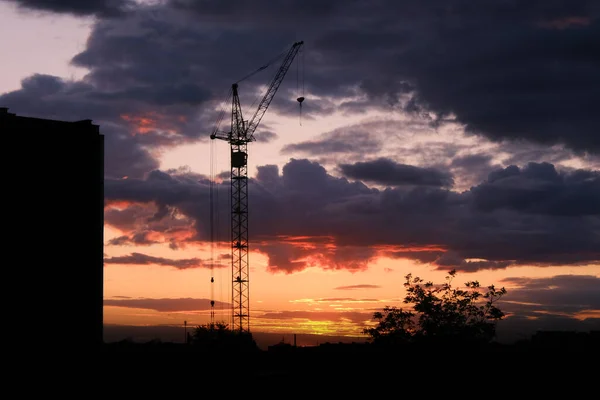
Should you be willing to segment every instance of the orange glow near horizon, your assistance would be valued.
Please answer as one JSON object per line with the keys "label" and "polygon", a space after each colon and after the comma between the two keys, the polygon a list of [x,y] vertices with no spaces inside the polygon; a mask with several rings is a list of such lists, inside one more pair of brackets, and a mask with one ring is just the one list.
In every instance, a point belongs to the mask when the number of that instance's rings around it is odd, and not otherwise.
{"label": "orange glow near horizon", "polygon": [[[406,258],[393,258],[384,256],[395,252],[446,252],[442,246],[374,246],[375,255],[368,263],[365,270],[332,269],[325,263],[328,253],[338,248],[332,236],[299,236],[283,235],[273,239],[262,238],[256,241],[258,247],[282,243],[308,252],[306,258],[315,257],[310,266],[300,271],[289,274],[269,272],[267,254],[255,249],[250,254],[251,325],[254,332],[289,333],[362,337],[363,328],[373,325],[372,314],[386,306],[403,306],[405,275],[409,273],[435,283],[443,283],[448,271],[436,269],[435,265],[417,262]],[[231,272],[228,259],[225,268],[193,268],[181,270],[159,265],[130,265],[106,264],[104,269],[105,281],[105,298],[196,299],[210,299],[220,302],[231,303]],[[192,258],[209,259],[213,254],[215,258],[231,252],[227,242],[220,243],[211,251],[210,242],[190,242],[189,246],[174,250],[168,246],[169,237],[178,241],[189,239],[192,230],[176,229],[167,235],[155,231],[147,237],[160,243],[142,247],[110,246],[105,248],[108,257],[126,256],[135,251],[149,256],[175,260]],[[544,278],[559,275],[592,275],[600,278],[600,265],[564,267],[514,266],[502,269],[459,272],[452,285],[461,286],[467,281],[478,280],[483,288],[491,284],[515,290],[520,286],[502,280],[509,277]],[[176,325],[188,321],[189,326],[208,323],[210,318],[206,311],[162,312],[146,309],[111,306],[104,306],[104,320],[106,324],[129,325]],[[119,228],[105,225],[105,241],[125,234]],[[570,316],[577,319],[598,318],[600,311],[591,309]],[[230,321],[230,308],[221,306],[216,312],[217,321]],[[109,207],[124,209],[133,204],[129,202],[109,202]],[[535,311],[537,304],[512,301],[514,306],[521,305]],[[154,205],[142,205],[150,208],[154,212]]]}

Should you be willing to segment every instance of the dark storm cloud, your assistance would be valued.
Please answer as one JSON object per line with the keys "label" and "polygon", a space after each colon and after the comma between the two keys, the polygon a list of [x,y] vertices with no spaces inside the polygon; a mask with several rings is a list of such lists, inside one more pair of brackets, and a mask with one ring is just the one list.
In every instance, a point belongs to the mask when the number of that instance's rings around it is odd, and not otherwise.
{"label": "dark storm cloud", "polygon": [[[249,31],[239,24],[238,29],[229,29],[225,26],[205,21],[197,16],[181,10],[175,10],[167,6],[143,6],[123,19],[99,21],[95,26],[85,50],[73,58],[73,64],[89,69],[91,73],[85,78],[110,91],[108,98],[132,97],[136,99],[149,97],[155,104],[181,103],[200,104],[210,94],[216,105],[232,106],[225,102],[232,83],[262,66],[277,55],[289,49],[294,40],[271,34],[266,27],[256,27]],[[268,83],[280,61],[275,63],[260,74],[240,84],[239,93],[242,104],[255,100],[259,94],[257,88]],[[233,57],[242,57],[245,62],[231,62]]]}
{"label": "dark storm cloud", "polygon": [[[104,306],[111,306],[152,310],[160,312],[172,312],[195,311],[203,311],[212,309],[211,302],[209,299],[179,298],[160,298],[156,299],[152,298],[143,298],[137,299],[128,298],[124,299],[104,299]],[[230,304],[217,301],[215,301],[215,306],[222,307],[230,307]]]}
{"label": "dark storm cloud", "polygon": [[[460,0],[414,2],[403,0],[358,1],[273,1],[229,2],[173,0],[161,5],[139,5],[118,18],[96,20],[84,51],[74,57],[72,63],[90,71],[82,81],[62,82],[55,77],[33,76],[23,82],[22,89],[0,96],[0,104],[16,113],[69,120],[88,119],[99,122],[107,137],[107,155],[122,153],[106,162],[108,177],[140,176],[158,166],[151,149],[207,139],[216,119],[214,106],[223,105],[232,82],[272,60],[274,55],[286,52],[295,40],[305,40],[305,46],[294,67],[304,69],[307,118],[330,114],[336,107],[357,113],[374,107],[396,113],[405,110],[437,126],[452,115],[471,132],[493,139],[525,139],[546,145],[562,143],[584,154],[599,152],[598,118],[593,105],[600,87],[598,35],[600,31],[598,2],[578,0],[567,3],[555,1],[491,0],[484,3]],[[270,112],[297,113],[298,82],[292,68],[273,101]],[[377,152],[379,143],[340,142],[331,144],[308,143],[291,145],[285,151],[322,152],[327,150]],[[240,96],[245,106],[261,95],[256,91],[268,82],[280,63],[276,63],[240,85]],[[122,2],[19,2],[34,6],[67,10],[104,10],[106,3],[115,7]],[[122,154],[134,154],[134,161],[125,165]],[[247,117],[255,110],[245,108]]]}
{"label": "dark storm cloud", "polygon": [[15,3],[20,7],[25,9],[54,12],[55,13],[66,13],[81,16],[97,15],[103,17],[112,17],[120,15],[128,9],[130,9],[136,5],[135,1],[129,0],[6,0],[9,2]]}
{"label": "dark storm cloud", "polygon": [[[544,266],[569,264],[578,265],[600,261],[600,216],[574,202],[562,203],[573,211],[557,213],[546,205],[553,197],[528,203],[528,207],[508,207],[511,197],[501,196],[503,207],[480,208],[477,191],[511,176],[512,169],[495,171],[487,182],[461,193],[430,187],[390,188],[383,190],[372,189],[361,183],[331,176],[317,163],[292,159],[280,172],[276,166],[260,166],[258,176],[249,183],[252,211],[249,222],[253,234],[252,248],[269,256],[269,270],[291,273],[313,266],[359,271],[365,269],[373,258],[383,255],[431,263],[442,269],[454,268],[469,271],[527,264]],[[208,240],[208,184],[181,180],[176,176],[155,170],[147,179],[107,180],[104,195],[110,200],[154,203],[176,208],[181,215],[194,219],[195,240]],[[589,197],[589,177],[596,176],[589,171],[580,171],[573,175],[557,175],[556,181],[573,199]],[[535,164],[524,169],[525,179],[520,182],[522,189],[544,187],[552,173],[546,164]],[[228,207],[219,207],[218,212],[220,239],[224,244],[228,242],[229,216]],[[227,198],[229,191],[228,183],[217,185],[220,198]]]}
{"label": "dark storm cloud", "polygon": [[364,284],[360,284],[358,285],[342,286],[334,288],[334,289],[339,290],[347,290],[366,289],[376,289],[382,287],[378,285]]}
{"label": "dark storm cloud", "polygon": [[249,29],[254,25],[278,31],[280,37],[301,35],[311,47],[306,53],[308,87],[318,93],[349,95],[356,86],[372,100],[385,97],[388,103],[402,102],[403,95],[410,94],[412,98],[403,105],[404,109],[421,113],[430,110],[442,117],[453,114],[471,132],[484,135],[494,140],[522,138],[545,144],[563,143],[574,149],[599,153],[598,117],[593,104],[600,91],[599,62],[600,6],[593,0],[560,1],[498,0],[475,2],[465,0],[397,1],[331,1],[325,6],[313,1],[292,1],[279,3],[275,6],[269,1],[255,1],[251,5],[238,1],[226,3],[174,0],[179,7],[197,11],[198,17],[207,22],[222,22],[244,15],[242,26]]}
{"label": "dark storm cloud", "polygon": [[158,83],[153,87],[135,87],[125,90],[118,90],[111,92],[99,92],[91,94],[90,98],[108,102],[118,100],[143,101],[148,103],[149,105],[164,106],[174,103],[197,105],[209,99],[210,93],[208,89],[189,83],[180,83],[175,86],[167,85],[161,85]]}
{"label": "dark storm cloud", "polygon": [[431,261],[434,264],[440,269],[452,270],[453,269],[470,272],[486,269],[503,269],[511,265],[512,261],[499,261],[477,260],[476,261],[470,260],[466,260],[458,254],[452,251],[447,251],[443,253],[438,253],[438,257]]}
{"label": "dark storm cloud", "polygon": [[226,266],[218,263],[211,264],[211,260],[204,260],[196,258],[186,259],[169,259],[161,257],[155,257],[140,253],[131,253],[130,255],[124,256],[116,256],[103,259],[105,264],[139,265],[157,265],[173,267],[180,270],[195,268],[212,268],[210,267],[222,268]]}
{"label": "dark storm cloud", "polygon": [[595,159],[600,159],[600,156],[596,156],[588,154],[575,153],[566,149],[562,146],[557,145],[553,146],[543,146],[522,141],[504,142],[501,148],[509,157],[504,162],[509,165],[520,165],[529,162],[546,162],[554,164],[562,163],[576,157],[589,161],[593,163]]}
{"label": "dark storm cloud", "polygon": [[109,240],[107,244],[115,246],[132,245],[151,245],[156,244],[161,242],[149,239],[148,236],[151,233],[147,231],[140,231],[142,232],[137,232],[133,235],[130,236],[126,235],[120,236]]}
{"label": "dark storm cloud", "polygon": [[[81,81],[68,81],[52,76],[37,74],[23,80],[21,89],[0,95],[0,105],[8,107],[16,114],[64,120],[92,119],[106,137],[106,177],[140,177],[159,166],[153,151],[156,147],[174,146],[197,140],[207,140],[217,119],[217,107],[230,107],[230,103],[224,103],[232,82],[263,65],[275,55],[289,49],[293,39],[271,34],[268,29],[230,30],[222,25],[205,24],[185,10],[176,10],[166,5],[141,5],[117,19],[100,19],[95,22],[84,51],[74,57],[71,63],[90,71]],[[257,89],[268,82],[278,63],[274,63],[259,77],[245,81],[240,87],[240,95],[244,105],[259,96]],[[275,139],[274,132],[262,131],[260,126],[256,137],[265,142]],[[244,57],[245,63],[231,62],[232,53]],[[297,108],[295,99],[280,98],[283,103],[290,99]],[[56,7],[62,8],[63,4],[56,3]],[[286,90],[284,81],[282,92]]]}
{"label": "dark storm cloud", "polygon": [[491,154],[468,154],[450,158],[450,163],[449,168],[458,183],[463,183],[468,187],[478,184],[487,178],[488,174],[494,170],[501,167],[493,161]]}
{"label": "dark storm cloud", "polygon": [[[600,142],[597,129],[598,120],[592,104],[600,89],[600,77],[592,71],[597,68],[600,60],[596,55],[599,49],[597,42],[600,32],[599,21],[590,21],[589,25],[558,29],[542,28],[535,22],[544,21],[543,4],[536,13],[517,14],[525,6],[525,2],[512,2],[515,6],[510,30],[503,29],[505,21],[498,13],[501,2],[484,3],[479,6],[465,7],[472,15],[457,10],[456,15],[448,14],[446,20],[434,29],[432,40],[410,49],[399,57],[400,73],[413,79],[417,88],[416,103],[439,113],[455,114],[458,120],[466,125],[468,131],[482,134],[494,140],[524,138],[546,144],[564,143],[577,150],[600,151]],[[572,16],[566,13],[555,17],[563,19]],[[426,43],[435,47],[426,48]],[[565,102],[566,97],[574,102]]]}
{"label": "dark storm cloud", "polygon": [[508,294],[502,299],[505,301],[516,302],[516,304],[503,306],[518,309],[522,312],[534,313],[536,311],[545,311],[557,313],[563,312],[570,313],[593,310],[600,311],[600,278],[592,275],[561,275],[544,278],[509,277],[502,280],[502,284],[516,285],[518,288],[508,290]]}
{"label": "dark storm cloud", "polygon": [[[99,123],[106,138],[106,173],[109,178],[106,182],[107,198],[154,204],[150,215],[127,221],[136,228],[127,232],[130,237],[153,217],[151,231],[161,232],[179,220],[157,211],[171,206],[194,223],[194,240],[207,240],[208,185],[178,171],[157,171],[156,149],[208,138],[215,116],[211,108],[225,100],[230,84],[281,52],[299,37],[305,40],[306,90],[318,97],[312,114],[329,113],[336,99],[342,111],[382,108],[391,112],[408,111],[434,126],[452,113],[470,131],[494,139],[529,139],[545,145],[563,143],[581,152],[599,152],[598,118],[593,105],[599,91],[598,4],[590,1],[502,1],[475,2],[463,0],[412,2],[402,0],[317,2],[312,0],[276,2],[260,0],[244,4],[237,1],[223,2],[172,1],[172,6],[140,7],[117,19],[101,19],[95,24],[85,50],[72,61],[90,72],[83,80],[74,82],[37,74],[22,81],[22,89],[0,95],[0,103],[18,114],[70,120],[89,119]],[[272,269],[299,270],[326,260],[336,267],[360,271],[375,254],[366,245],[401,245],[395,255],[421,260],[444,261],[439,253],[403,251],[407,245],[424,247],[433,244],[453,251],[459,268],[501,267],[504,263],[551,265],[599,261],[599,222],[596,205],[597,171],[556,172],[557,179],[545,164],[493,173],[487,181],[462,194],[433,187],[375,189],[329,175],[322,166],[306,160],[292,160],[282,171],[266,166],[251,183],[251,233],[267,238],[253,247],[269,254]],[[388,142],[350,133],[328,141],[297,143],[286,149],[325,156],[377,153]],[[445,157],[463,157],[460,147],[439,142],[411,146],[406,152],[435,156],[435,162]],[[273,111],[296,109],[293,70],[273,102]],[[483,157],[457,160],[448,172],[463,173],[470,169],[482,174],[496,167]],[[259,79],[244,81],[239,94],[248,105],[273,71],[273,66]],[[279,235],[328,236],[323,242],[303,245],[278,240]],[[229,212],[223,206],[220,232],[228,232]],[[228,182],[219,186],[221,199],[229,196]],[[519,166],[531,156],[519,155]]]}
{"label": "dark storm cloud", "polygon": [[[491,155],[476,154],[458,157],[457,157],[452,160],[452,166],[456,168],[461,168],[466,170],[477,169],[481,169],[481,167],[490,167],[491,159]],[[484,176],[487,177],[487,172]]]}
{"label": "dark storm cloud", "polygon": [[151,218],[154,212],[154,207],[152,205],[134,204],[128,204],[123,208],[116,208],[112,207],[110,202],[105,204],[104,219],[105,224],[115,227],[122,231],[132,231],[136,229],[138,225],[145,225],[144,222]]}
{"label": "dark storm cloud", "polygon": [[409,259],[414,260],[420,263],[432,263],[439,259],[445,253],[445,249],[431,250],[423,249],[419,249],[419,251],[415,251],[411,249],[403,249],[399,250],[387,250],[381,252],[382,256],[392,258]]}
{"label": "dark storm cloud", "polygon": [[176,209],[162,205],[157,207],[153,204],[144,205],[139,203],[124,205],[108,202],[104,210],[104,221],[105,225],[116,228],[125,234],[110,240],[107,244],[116,246],[133,245],[150,245],[159,243],[168,242],[170,247],[174,250],[178,249],[185,244],[186,239],[194,236],[193,229],[193,221],[179,213]]}
{"label": "dark storm cloud", "polygon": [[379,184],[392,186],[409,185],[423,186],[450,187],[453,185],[453,179],[450,174],[430,168],[426,168],[416,167],[411,165],[399,164],[389,159],[384,158],[380,158],[376,160],[367,162],[359,162],[352,164],[342,164],[339,166],[343,175],[349,178]]}
{"label": "dark storm cloud", "polygon": [[478,209],[488,211],[503,208],[512,209],[527,213],[537,213],[557,215],[573,215],[578,216],[591,215],[600,216],[600,171],[577,170],[559,173],[553,165],[548,163],[530,163],[521,169],[516,166],[512,166],[490,173],[487,181],[472,189],[473,201]]}

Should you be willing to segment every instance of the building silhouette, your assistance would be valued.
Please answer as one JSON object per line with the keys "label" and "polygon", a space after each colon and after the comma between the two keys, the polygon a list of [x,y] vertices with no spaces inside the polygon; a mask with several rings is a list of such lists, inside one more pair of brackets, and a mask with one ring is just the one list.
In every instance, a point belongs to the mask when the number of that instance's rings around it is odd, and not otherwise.
{"label": "building silhouette", "polygon": [[10,321],[15,327],[13,335],[16,341],[23,337],[19,332],[24,332],[29,344],[33,342],[55,349],[76,345],[79,349],[83,346],[99,347],[103,341],[103,232],[104,176],[104,136],[100,134],[99,126],[88,120],[72,122],[16,115],[7,108],[0,108],[0,136],[3,141],[5,176],[4,200],[9,207],[4,209],[11,227],[5,249],[12,260],[5,270],[9,270],[3,282],[11,288],[16,303],[4,305],[12,314]]}

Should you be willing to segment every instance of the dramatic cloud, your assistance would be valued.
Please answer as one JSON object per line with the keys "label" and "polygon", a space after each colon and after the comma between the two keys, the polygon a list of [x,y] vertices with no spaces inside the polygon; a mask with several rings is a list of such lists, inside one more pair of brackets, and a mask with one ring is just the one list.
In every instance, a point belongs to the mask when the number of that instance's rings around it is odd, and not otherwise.
{"label": "dramatic cloud", "polygon": [[473,200],[477,209],[485,211],[490,211],[503,208],[516,210],[524,213],[579,216],[600,216],[600,171],[592,171],[578,170],[559,173],[551,163],[530,163],[521,169],[515,165],[490,173],[487,181],[472,190]]}
{"label": "dramatic cloud", "polygon": [[[446,251],[446,252],[434,254],[434,258],[429,261],[433,263],[440,269],[452,270],[453,269],[464,271],[474,271],[486,269],[503,269],[511,265],[514,262],[506,260],[500,261],[476,260],[466,260],[458,254],[453,251]],[[422,258],[417,258],[418,260],[422,262]]]}
{"label": "dramatic cloud", "polygon": [[[216,112],[225,102],[231,83],[264,65],[277,54],[285,53],[296,39],[305,40],[305,48],[296,61],[305,67],[306,115],[314,118],[337,111],[358,114],[376,109],[395,115],[410,114],[437,127],[456,122],[469,132],[495,140],[525,140],[546,145],[563,145],[578,151],[584,158],[600,152],[597,116],[593,105],[600,91],[598,48],[600,6],[592,0],[533,2],[528,0],[472,2],[465,0],[433,0],[424,2],[382,0],[372,3],[357,0],[321,2],[293,0],[274,5],[272,1],[256,0],[250,4],[237,0],[227,2],[174,0],[130,7],[128,1],[19,1],[15,2],[25,7],[88,15],[107,15],[124,7],[128,10],[118,18],[97,18],[85,49],[74,57],[72,63],[89,71],[82,81],[62,81],[57,77],[35,75],[24,80],[21,89],[0,96],[0,104],[16,113],[69,120],[91,119],[99,123],[107,137],[107,177],[140,176],[158,166],[153,149],[207,139],[216,119]],[[325,143],[302,142],[284,148],[284,152],[375,152],[386,142],[369,140],[368,136],[354,135],[354,140]],[[296,113],[299,83],[291,73],[272,102],[270,112]],[[279,62],[241,84],[240,89],[243,104],[250,104],[263,91]],[[125,163],[123,154],[131,154],[131,162]],[[273,135],[263,132],[265,141]]]}
{"label": "dramatic cloud", "polygon": [[141,231],[143,232],[138,232],[131,236],[124,235],[109,240],[108,245],[122,246],[123,245],[150,245],[160,243],[160,241],[153,240],[149,239],[149,235],[152,233],[148,231]]}
{"label": "dramatic cloud", "polygon": [[211,260],[202,260],[197,258],[185,259],[169,259],[161,257],[156,257],[134,252],[127,256],[116,256],[103,259],[105,264],[136,265],[152,265],[169,266],[181,270],[193,268],[223,268],[227,266],[219,263],[211,263]]}
{"label": "dramatic cloud", "polygon": [[[148,298],[143,298],[137,299],[127,298],[125,299],[104,299],[104,305],[109,306],[124,307],[129,308],[154,310],[160,312],[173,312],[196,311],[212,310],[210,299],[179,298],[162,298],[158,299]],[[230,304],[217,301],[215,301],[215,307],[230,307]]]}
{"label": "dramatic cloud", "polygon": [[[597,123],[591,99],[598,95],[600,88],[600,77],[592,72],[600,59],[589,55],[597,50],[596,40],[600,33],[598,4],[592,1],[558,2],[542,2],[517,1],[513,2],[495,1],[475,4],[459,0],[444,3],[444,9],[432,7],[429,1],[412,7],[420,16],[425,14],[429,26],[420,37],[423,41],[412,46],[397,58],[400,74],[410,79],[416,87],[415,103],[441,114],[454,114],[471,132],[485,135],[494,140],[523,138],[546,144],[563,143],[577,150],[600,152],[600,142],[597,132]],[[568,25],[558,29],[548,22],[565,20],[575,16],[586,16],[585,23]],[[502,28],[510,22],[510,33]],[[564,98],[573,99],[573,103],[565,103]],[[441,19],[431,18],[437,12]]]}
{"label": "dramatic cloud", "polygon": [[[429,160],[447,159],[456,154],[456,140],[452,141],[447,128],[444,132],[444,137],[448,139],[447,147],[443,149],[437,149],[437,143],[431,143],[440,140],[440,134],[429,121],[418,118],[395,118],[379,116],[367,118],[356,123],[322,133],[310,140],[285,145],[281,150],[281,154],[301,154],[324,165],[329,165],[333,166],[342,163],[347,163],[348,159],[360,159],[364,161],[369,161],[384,156],[393,159],[400,158],[404,160],[409,159],[413,162],[417,162],[415,154]],[[462,132],[457,133],[462,137]],[[425,146],[423,140],[427,142]]]}
{"label": "dramatic cloud", "polygon": [[[436,265],[440,268],[473,271],[486,268],[504,268],[509,265],[579,265],[600,261],[600,215],[589,200],[597,190],[597,175],[590,171],[557,172],[550,164],[530,164],[522,169],[515,167],[494,171],[484,183],[462,193],[427,187],[372,189],[360,182],[353,182],[330,175],[317,163],[292,159],[281,171],[274,165],[259,167],[257,178],[250,181],[252,248],[269,256],[269,270],[289,273],[311,267],[343,269],[358,271],[366,269],[370,261],[380,255],[410,259]],[[156,170],[145,179],[106,180],[105,196],[110,201],[142,202],[171,207],[187,218],[194,220],[195,236],[189,240],[208,240],[208,183],[194,182]],[[218,208],[220,241],[227,244],[229,215],[227,207]],[[498,191],[492,203],[482,202],[490,185]],[[536,191],[549,183],[555,186],[555,191],[539,197]],[[511,194],[511,185],[502,180],[519,178],[517,196]],[[229,183],[216,185],[223,199],[229,194]],[[560,212],[552,205],[560,203],[569,210]],[[534,200],[522,200],[529,193],[533,194]]]}
{"label": "dramatic cloud", "polygon": [[[281,149],[281,154],[303,154],[332,171],[339,170],[339,164],[348,165],[350,160],[359,160],[367,165],[370,172],[378,165],[387,176],[392,172],[390,162],[413,167],[440,172],[447,181],[451,175],[455,191],[466,190],[484,181],[490,172],[511,165],[522,165],[532,161],[539,163],[547,162],[565,168],[577,165],[581,168],[596,170],[600,168],[600,156],[578,153],[558,145],[550,147],[521,140],[492,143],[480,137],[466,136],[459,124],[447,123],[440,127],[434,126],[429,122],[420,118],[403,116],[396,118],[368,118],[357,123],[318,135],[310,140],[286,145]],[[382,158],[390,161],[381,162]]]}
{"label": "dramatic cloud", "polygon": [[564,313],[573,314],[584,311],[595,311],[600,317],[600,277],[589,275],[561,275],[544,278],[509,277],[502,280],[503,284],[518,286],[518,288],[510,289],[504,300],[508,302],[514,302],[508,306],[512,309],[518,309],[521,314],[537,315],[541,312],[548,312],[560,315]]}
{"label": "dramatic cloud", "polygon": [[376,160],[368,162],[359,162],[352,164],[341,164],[340,167],[342,174],[349,178],[379,184],[393,186],[407,185],[445,187],[451,187],[453,184],[453,179],[450,174],[430,168],[422,168],[409,165],[399,164],[389,159],[381,158]]}
{"label": "dramatic cloud", "polygon": [[5,0],[16,4],[22,8],[34,10],[47,11],[57,13],[65,13],[82,16],[95,15],[103,17],[112,17],[120,15],[126,10],[136,5],[136,2],[132,0]]}
{"label": "dramatic cloud", "polygon": [[342,286],[334,288],[337,290],[348,290],[367,289],[376,289],[382,287],[378,285],[362,284],[357,285],[343,286]]}
{"label": "dramatic cloud", "polygon": [[[305,67],[306,109],[314,119],[335,112],[357,115],[373,110],[410,121],[373,132],[374,123],[337,129],[322,136],[283,147],[283,154],[315,156],[344,165],[349,176],[390,185],[412,181],[430,186],[395,186],[381,191],[328,174],[323,161],[293,159],[281,170],[273,165],[263,166],[250,184],[252,249],[267,254],[271,271],[291,272],[316,267],[363,271],[381,253],[470,271],[519,264],[552,265],[592,263],[600,260],[598,172],[588,167],[597,164],[600,151],[599,119],[593,105],[600,94],[599,4],[593,1],[505,1],[433,0],[424,2],[381,0],[376,2],[295,0],[286,2],[200,1],[173,0],[153,5],[139,5],[115,18],[104,18],[127,2],[17,1],[25,7],[98,16],[84,50],[71,63],[90,72],[77,82],[39,73],[24,79],[20,89],[0,95],[0,104],[21,115],[70,120],[93,119],[105,136],[106,202],[127,201],[123,207],[106,206],[107,224],[124,231],[112,244],[168,242],[173,245],[209,239],[209,186],[205,178],[181,171],[158,171],[160,151],[209,138],[220,106],[231,107],[225,102],[231,83],[253,71],[300,39],[307,44],[297,61]],[[299,83],[291,71],[268,112],[296,113]],[[277,69],[277,62],[239,86],[243,104],[252,104]],[[219,238],[226,244],[230,211],[225,207],[219,210]],[[589,166],[568,171],[557,167],[572,161],[574,153]],[[475,148],[468,138],[489,138],[497,147]],[[440,140],[420,140],[426,129],[434,129]],[[277,133],[265,124],[262,141],[272,140]],[[218,185],[220,199],[229,197],[228,181]],[[449,128],[460,130],[461,141],[448,141]],[[446,190],[453,177],[455,191]]]}
{"label": "dramatic cloud", "polygon": [[358,91],[373,101],[383,98],[387,104],[400,104],[404,110],[424,114],[432,110],[438,118],[453,114],[470,132],[484,135],[494,140],[522,138],[546,144],[563,143],[575,149],[599,153],[600,143],[597,128],[598,122],[593,106],[600,89],[600,79],[598,75],[597,39],[600,33],[600,7],[593,0],[534,2],[526,0],[473,2],[465,0],[436,0],[421,2],[384,0],[373,3],[358,1],[333,1],[329,2],[295,1],[275,5],[267,1],[256,1],[250,6],[239,0],[227,3],[174,0],[175,4],[192,11],[203,21],[214,23],[244,19],[236,27],[248,31],[261,27],[257,37],[268,31],[278,31],[277,37],[293,37],[299,25],[316,27],[303,33],[304,40],[312,46],[306,55],[308,91],[350,97]]}
{"label": "dramatic cloud", "polygon": [[[150,245],[162,243],[168,243],[171,249],[176,250],[184,246],[186,242],[195,236],[193,220],[183,215],[173,208],[163,205],[159,206],[149,203],[131,203],[105,200],[104,217],[104,224],[117,229],[124,234],[109,240],[105,245],[112,246],[127,246]],[[184,173],[181,179],[186,179]]]}
{"label": "dramatic cloud", "polygon": [[354,272],[366,270],[370,261],[376,256],[376,250],[368,247],[360,246],[347,246],[335,245],[335,239],[331,237],[288,237],[282,236],[272,237],[265,235],[259,237],[259,241],[253,246],[259,251],[268,255],[269,259],[268,270],[272,272],[284,272],[289,273],[301,271],[308,267],[319,267],[324,269],[347,270]]}
{"label": "dramatic cloud", "polygon": [[509,287],[507,294],[499,301],[499,307],[510,316],[498,324],[498,339],[507,341],[523,339],[539,330],[558,330],[587,331],[600,329],[600,278],[592,275],[560,275],[541,278],[517,277],[504,278],[500,283]]}
{"label": "dramatic cloud", "polygon": [[470,185],[477,184],[486,179],[489,173],[500,168],[500,165],[494,163],[492,155],[488,154],[468,154],[464,155],[458,155],[451,159],[449,169],[457,179],[457,181],[466,183]]}
{"label": "dramatic cloud", "polygon": [[331,153],[356,154],[369,154],[376,153],[381,149],[382,145],[379,139],[371,132],[367,132],[368,126],[364,126],[358,125],[339,129],[323,134],[320,139],[285,145],[280,152],[286,154],[294,154],[303,153],[311,155],[330,155]]}

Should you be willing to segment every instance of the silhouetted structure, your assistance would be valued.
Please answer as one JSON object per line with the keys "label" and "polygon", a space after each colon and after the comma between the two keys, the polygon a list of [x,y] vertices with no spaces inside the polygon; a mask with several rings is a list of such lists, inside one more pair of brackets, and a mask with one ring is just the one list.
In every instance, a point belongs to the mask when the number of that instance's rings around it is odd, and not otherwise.
{"label": "silhouetted structure", "polygon": [[18,291],[17,296],[30,304],[17,318],[27,323],[37,342],[52,348],[59,348],[69,345],[101,346],[103,341],[103,265],[104,137],[90,120],[71,122],[21,116],[9,112],[7,108],[0,108],[0,129],[5,154],[12,154],[12,167],[18,174],[8,173],[8,192],[12,198],[10,216],[16,220],[16,230],[9,232],[19,245],[11,249],[20,260],[11,267],[21,276],[8,282]]}
{"label": "silhouetted structure", "polygon": [[[238,94],[238,84],[246,79],[263,70],[270,64],[279,59],[283,54],[245,77],[232,84],[227,100],[232,102],[230,131],[222,131],[220,126],[224,113],[220,115],[210,138],[227,141],[230,145],[231,220],[232,276],[232,309],[233,329],[250,332],[249,270],[249,242],[248,225],[249,217],[248,194],[248,143],[255,140],[254,133],[267,110],[294,59],[303,44],[303,40],[293,44],[285,56],[253,116],[249,121],[244,119]],[[215,176],[210,176],[211,185],[210,189],[211,197],[210,216],[211,242],[215,241],[214,226],[214,205],[213,196]],[[296,100],[301,104],[305,97],[300,97]],[[211,310],[211,323],[214,323],[214,314]],[[214,280],[211,276],[211,294]],[[215,306],[211,295],[211,307]]]}

